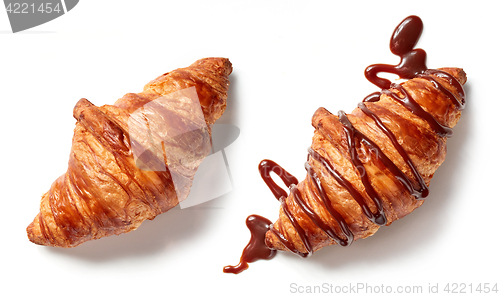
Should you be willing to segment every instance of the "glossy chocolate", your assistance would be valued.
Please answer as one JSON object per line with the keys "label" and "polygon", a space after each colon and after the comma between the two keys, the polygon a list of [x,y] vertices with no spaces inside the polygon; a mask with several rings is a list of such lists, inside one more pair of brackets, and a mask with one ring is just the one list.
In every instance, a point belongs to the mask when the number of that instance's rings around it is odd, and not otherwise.
{"label": "glossy chocolate", "polygon": [[[394,163],[387,158],[382,158],[383,162],[406,188],[413,195],[418,199],[421,199],[427,197],[429,193],[428,187],[412,161],[402,146],[398,142],[393,133],[386,127],[378,116],[369,109],[367,107],[364,102],[369,102],[375,98],[378,100],[379,96],[374,97],[373,94],[366,97],[365,100],[358,105],[359,108],[376,123],[377,127],[388,137],[393,145],[401,156],[412,172],[412,173],[416,178],[419,184],[420,188],[416,189],[410,179],[404,174],[400,170]],[[385,156],[380,149],[380,153]]]}
{"label": "glossy chocolate", "polygon": [[[434,88],[445,94],[459,110],[463,110],[465,106],[465,93],[463,88],[461,84],[450,74],[440,70],[432,69],[428,69],[422,74],[417,75],[417,77],[425,79],[429,81],[433,84]],[[452,93],[444,87],[434,78],[432,76],[445,80],[457,90],[460,98],[458,98]]]}
{"label": "glossy chocolate", "polygon": [[427,69],[425,62],[426,58],[426,54],[424,50],[420,49],[414,49],[414,47],[418,41],[423,30],[423,24],[420,18],[416,16],[409,16],[400,23],[393,32],[390,43],[390,51],[401,58],[399,65],[375,64],[367,67],[365,71],[365,75],[368,80],[382,89],[389,89],[391,86],[391,81],[379,77],[377,73],[384,72],[396,74],[401,78],[409,79],[414,78],[417,74],[421,73]]}
{"label": "glossy chocolate", "polygon": [[267,260],[272,259],[278,251],[267,248],[264,241],[265,234],[269,229],[272,222],[262,216],[252,215],[246,219],[246,224],[251,233],[251,239],[243,251],[239,264],[235,266],[228,265],[224,267],[223,272],[236,274],[240,273],[248,268],[248,263],[254,262],[261,259]]}

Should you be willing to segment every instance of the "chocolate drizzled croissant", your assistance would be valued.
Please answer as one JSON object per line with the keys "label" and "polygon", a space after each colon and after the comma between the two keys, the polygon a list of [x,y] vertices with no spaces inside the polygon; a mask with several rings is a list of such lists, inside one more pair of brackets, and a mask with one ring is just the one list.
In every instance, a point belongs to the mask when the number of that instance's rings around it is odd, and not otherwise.
{"label": "chocolate drizzled croissant", "polygon": [[[134,230],[146,219],[150,220],[174,207],[188,196],[194,175],[203,158],[211,152],[211,125],[221,116],[225,109],[229,82],[228,77],[232,71],[231,63],[226,58],[205,58],[197,61],[187,68],[178,69],[160,76],[146,85],[143,92],[126,94],[113,105],[95,106],[86,99],[81,99],[75,106],[73,115],[77,121],[74,133],[67,172],[56,180],[48,191],[42,196],[39,213],[27,228],[28,238],[36,244],[69,248],[76,246],[86,241]],[[151,115],[151,105],[155,105],[157,114]],[[140,152],[139,157],[134,151],[134,147]],[[157,121],[151,121],[151,116],[156,117]],[[156,145],[154,150],[147,145]]]}
{"label": "chocolate drizzled croissant", "polygon": [[[459,68],[428,69],[426,65],[426,52],[422,49],[414,49],[423,30],[423,21],[417,16],[411,15],[404,19],[393,32],[390,43],[390,51],[401,58],[397,65],[373,64],[365,68],[365,77],[382,90],[367,96],[350,115],[342,111],[334,115],[324,108],[319,108],[312,117],[312,124],[315,128],[312,144],[308,149],[308,158],[305,164],[306,178],[301,182],[274,161],[264,160],[259,163],[259,171],[263,180],[280,203],[279,218],[273,225],[267,218],[251,214],[245,222],[251,233],[251,239],[243,251],[238,264],[225,266],[223,272],[239,274],[248,268],[248,263],[263,259],[270,260],[276,255],[276,250],[290,251],[302,257],[307,257],[324,246],[336,244],[348,247],[353,241],[373,235],[379,228],[405,216],[420,206],[429,194],[428,185],[435,171],[444,160],[446,152],[446,138],[450,137],[466,103],[463,85],[466,81],[466,73]],[[377,75],[382,72],[395,74],[408,81],[398,85]],[[275,173],[289,189],[289,193],[274,182],[271,172]]]}
{"label": "chocolate drizzled croissant", "polygon": [[[296,185],[289,182],[290,194],[280,198],[281,204],[279,218],[266,233],[266,245],[271,249],[288,250],[304,257],[325,246],[335,244],[348,245],[353,241],[373,235],[381,225],[387,225],[405,216],[421,205],[428,192],[427,187],[435,171],[444,160],[446,152],[446,137],[451,136],[451,128],[457,123],[465,102],[465,95],[462,86],[466,81],[466,76],[461,68],[444,68],[437,70],[427,70],[400,85],[392,84],[390,88],[369,96],[350,114],[339,112],[338,116],[332,114],[324,108],[319,108],[311,119],[315,130],[305,167],[307,171],[306,179]],[[261,174],[267,164],[265,160],[261,165]]]}

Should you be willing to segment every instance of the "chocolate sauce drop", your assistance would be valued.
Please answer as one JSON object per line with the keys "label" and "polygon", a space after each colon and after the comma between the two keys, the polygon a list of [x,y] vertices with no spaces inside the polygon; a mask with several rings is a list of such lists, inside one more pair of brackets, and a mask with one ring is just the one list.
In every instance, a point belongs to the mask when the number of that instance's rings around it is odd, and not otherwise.
{"label": "chocolate sauce drop", "polygon": [[251,233],[251,239],[243,251],[239,264],[235,266],[228,265],[223,268],[223,272],[236,274],[240,273],[248,268],[248,264],[262,259],[265,260],[270,260],[276,255],[277,251],[267,248],[264,241],[265,235],[269,228],[272,222],[265,218],[257,215],[251,215],[246,220],[246,224]]}
{"label": "chocolate sauce drop", "polygon": [[[390,51],[401,58],[399,65],[375,64],[366,68],[365,75],[368,80],[383,90],[370,94],[358,105],[362,112],[374,121],[377,127],[386,135],[412,172],[418,186],[393,163],[374,142],[353,126],[344,112],[340,110],[337,120],[343,125],[351,161],[357,170],[368,197],[372,200],[376,209],[375,214],[370,210],[363,195],[318,152],[308,147],[308,160],[305,164],[308,180],[314,185],[311,194],[316,197],[315,201],[328,212],[338,225],[341,234],[336,233],[334,229],[322,220],[318,214],[304,200],[297,186],[298,180],[272,160],[262,160],[258,167],[262,178],[281,205],[283,212],[292,225],[303,244],[300,251],[288,240],[286,235],[275,228],[271,221],[259,216],[254,215],[247,217],[247,225],[252,235],[250,242],[245,248],[238,266],[224,266],[224,272],[239,273],[248,268],[248,263],[261,259],[272,259],[277,252],[265,246],[265,235],[267,231],[273,233],[288,250],[304,258],[313,254],[313,248],[306,231],[301,226],[298,219],[289,211],[288,204],[294,202],[311,221],[334,241],[341,246],[349,246],[354,240],[353,234],[345,220],[334,208],[324,190],[318,175],[309,162],[311,158],[320,163],[326,173],[333,177],[339,185],[345,188],[360,206],[364,215],[374,223],[382,226],[387,223],[382,201],[371,185],[366,170],[357,153],[358,145],[362,143],[372,151],[378,152],[378,158],[385,166],[415,199],[423,199],[428,196],[429,190],[423,178],[410,158],[393,133],[384,125],[382,121],[365,103],[379,101],[382,94],[390,97],[414,114],[427,122],[432,130],[440,137],[451,137],[452,129],[440,123],[417,103],[403,87],[377,75],[381,72],[393,73],[404,79],[420,78],[429,81],[433,87],[449,98],[458,109],[462,110],[465,105],[465,93],[460,83],[451,75],[443,71],[426,68],[426,52],[421,49],[414,49],[423,30],[423,23],[418,16],[409,16],[400,23],[393,32],[390,43]],[[270,172],[273,172],[283,181],[290,191],[290,195],[273,181]],[[445,80],[457,90],[459,98],[439,83],[435,77]],[[333,137],[320,124],[317,129],[331,142]],[[287,203],[287,196],[292,197]],[[396,89],[397,93],[389,89]]]}
{"label": "chocolate sauce drop", "polygon": [[417,74],[421,73],[427,69],[425,62],[426,58],[426,54],[424,50],[420,49],[413,49],[418,41],[423,30],[423,24],[420,18],[416,16],[409,16],[402,21],[395,29],[391,38],[390,45],[390,51],[401,58],[399,65],[375,64],[367,67],[365,71],[365,75],[368,80],[382,89],[388,89],[392,86],[390,80],[378,77],[377,73],[384,72],[396,74],[401,78],[409,79],[414,78]]}

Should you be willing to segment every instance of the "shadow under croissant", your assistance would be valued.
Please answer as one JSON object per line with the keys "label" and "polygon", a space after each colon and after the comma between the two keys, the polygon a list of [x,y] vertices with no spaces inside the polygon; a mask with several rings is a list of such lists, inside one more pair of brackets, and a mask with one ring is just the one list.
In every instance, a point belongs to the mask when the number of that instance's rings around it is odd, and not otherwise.
{"label": "shadow under croissant", "polygon": [[51,253],[78,259],[90,262],[110,262],[127,258],[134,258],[149,257],[159,254],[165,255],[167,253],[175,255],[179,252],[179,247],[176,243],[192,241],[193,243],[200,234],[213,232],[213,226],[209,222],[219,215],[221,211],[225,211],[222,207],[218,207],[224,199],[230,199],[230,192],[216,199],[215,205],[211,201],[195,206],[184,209],[177,206],[166,213],[158,215],[154,220],[143,222],[140,227],[135,230],[128,233],[101,238],[98,240],[89,241],[70,249],[52,248],[44,249]]}
{"label": "shadow under croissant", "polygon": [[231,73],[231,80],[230,85],[228,91],[228,96],[229,100],[225,103],[227,104],[226,109],[221,117],[217,120],[216,124],[230,124],[234,125],[238,127],[241,126],[239,120],[241,116],[239,116],[241,112],[240,103],[238,99],[239,95],[238,93],[239,89],[238,84],[238,74],[236,70]]}
{"label": "shadow under croissant", "polygon": [[[337,270],[343,266],[352,266],[359,262],[369,265],[379,265],[385,261],[395,261],[403,259],[413,252],[422,249],[424,245],[431,245],[440,235],[446,220],[443,214],[450,204],[455,202],[452,193],[454,193],[453,183],[456,179],[457,169],[463,166],[463,149],[469,139],[469,135],[472,128],[470,109],[474,102],[468,101],[458,125],[454,127],[454,135],[447,140],[447,153],[445,161],[437,170],[430,184],[430,194],[422,206],[404,218],[394,222],[389,226],[382,227],[371,237],[354,242],[351,246],[345,248],[338,246],[326,247],[316,252],[309,258],[305,260],[292,253],[284,252],[278,253],[277,257],[286,257],[285,262],[290,263],[300,263],[302,268],[295,271],[310,271],[315,268],[305,269],[303,265],[320,266],[324,269]],[[470,84],[466,84],[464,88],[468,98],[472,98]]]}

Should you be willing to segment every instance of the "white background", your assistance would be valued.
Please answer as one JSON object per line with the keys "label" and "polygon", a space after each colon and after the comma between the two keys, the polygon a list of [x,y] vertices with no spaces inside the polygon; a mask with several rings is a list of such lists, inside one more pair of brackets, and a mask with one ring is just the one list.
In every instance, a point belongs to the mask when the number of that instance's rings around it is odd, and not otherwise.
{"label": "white background", "polygon": [[[498,142],[499,99],[497,74],[499,69],[497,8],[494,2],[468,1],[355,1],[339,4],[327,1],[169,1],[85,1],[58,19],[23,32],[11,34],[6,11],[0,11],[1,180],[1,296],[168,296],[216,294],[220,296],[266,296],[301,295],[292,291],[309,286],[355,286],[359,283],[375,287],[421,286],[424,293],[437,284],[441,293],[447,283],[472,283],[474,290],[479,283],[499,283],[498,228],[500,204]],[[363,97],[377,89],[364,78],[364,67],[376,63],[398,64],[398,58],[389,52],[389,40],[393,30],[405,17],[413,14],[421,16],[425,29],[418,46],[426,50],[428,68],[451,66],[462,67],[468,75],[466,109],[449,142],[447,159],[435,174],[426,203],[412,214],[347,248],[327,247],[305,260],[291,254],[280,253],[271,261],[258,261],[240,275],[222,274],[223,265],[237,264],[242,250],[250,238],[244,219],[251,214],[260,214],[274,221],[277,217],[279,205],[258,174],[257,165],[263,158],[273,159],[301,180],[305,177],[304,163],[313,132],[309,119],[317,108],[324,107],[335,113],[339,110],[350,112]],[[144,223],[137,231],[85,243],[73,250],[37,246],[28,241],[25,229],[38,212],[40,197],[57,177],[66,171],[74,124],[72,108],[83,96],[96,105],[110,104],[128,92],[139,92],[146,83],[161,74],[208,56],[228,57],[233,64],[227,111],[220,122],[235,125],[242,131],[227,156],[235,186],[232,192],[206,203],[185,209],[178,208]]]}

